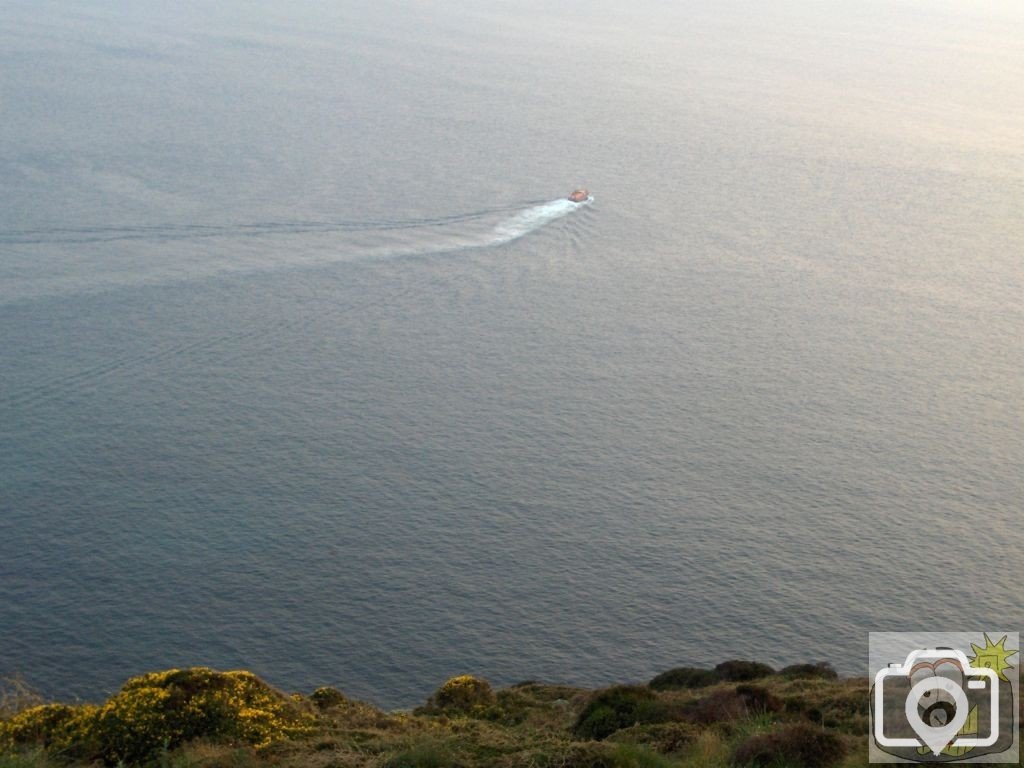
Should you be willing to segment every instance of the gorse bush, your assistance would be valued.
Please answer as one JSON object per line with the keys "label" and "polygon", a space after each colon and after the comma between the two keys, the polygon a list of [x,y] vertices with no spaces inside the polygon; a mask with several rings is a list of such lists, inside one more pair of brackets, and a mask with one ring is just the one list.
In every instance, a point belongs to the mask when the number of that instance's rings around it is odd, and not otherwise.
{"label": "gorse bush", "polygon": [[102,745],[102,757],[109,762],[143,760],[160,750],[198,737],[233,740],[259,747],[302,733],[310,726],[310,719],[294,702],[248,672],[216,672],[205,667],[148,674],[129,680],[121,691],[100,708],[93,719],[93,735]]}
{"label": "gorse bush", "polygon": [[343,693],[332,687],[319,687],[309,697],[313,704],[320,710],[325,710],[345,705],[349,703],[348,699]]}
{"label": "gorse bush", "polygon": [[216,739],[263,747],[278,741],[307,732],[313,719],[294,702],[248,672],[216,672],[205,667],[152,673],[130,679],[118,693],[101,706],[65,707],[61,705],[47,705],[27,710],[0,725],[0,746],[41,745],[60,755],[110,764],[146,762],[165,750],[197,738]]}
{"label": "gorse bush", "polygon": [[62,704],[45,704],[28,708],[4,721],[0,721],[0,747],[15,747],[38,746],[63,750],[69,746],[73,729],[72,723],[84,713],[91,714],[96,708],[77,708]]}
{"label": "gorse bush", "polygon": [[431,704],[438,709],[449,709],[466,711],[476,708],[485,707],[494,703],[496,699],[495,695],[489,683],[484,680],[468,675],[463,675],[449,679],[437,690],[431,699]]}

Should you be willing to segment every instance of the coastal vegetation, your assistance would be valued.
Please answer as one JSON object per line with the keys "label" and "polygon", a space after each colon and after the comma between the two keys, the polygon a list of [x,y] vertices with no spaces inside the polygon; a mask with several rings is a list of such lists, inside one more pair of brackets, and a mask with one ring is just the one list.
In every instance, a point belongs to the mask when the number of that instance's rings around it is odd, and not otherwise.
{"label": "coastal vegetation", "polygon": [[752,766],[759,768],[824,768],[867,764],[867,681],[840,678],[826,665],[802,665],[777,671],[756,662],[730,661],[710,670],[679,668],[658,675],[647,684],[615,686],[593,690],[530,681],[495,691],[486,681],[466,674],[446,681],[419,709],[389,713],[326,686],[307,695],[282,693],[247,671],[219,672],[205,668],[162,671],[134,677],[104,703],[75,705],[44,702],[17,682],[8,683],[0,697],[0,768],[65,768],[69,766],[155,766],[159,768],[263,768],[270,766],[325,768],[669,768]]}

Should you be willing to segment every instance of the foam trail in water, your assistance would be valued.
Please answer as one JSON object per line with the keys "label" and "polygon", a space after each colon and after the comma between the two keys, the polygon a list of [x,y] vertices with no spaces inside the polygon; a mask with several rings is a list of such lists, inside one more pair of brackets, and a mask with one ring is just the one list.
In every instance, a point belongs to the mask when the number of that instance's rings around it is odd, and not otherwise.
{"label": "foam trail in water", "polygon": [[496,226],[494,232],[494,237],[487,245],[495,245],[510,242],[538,229],[577,210],[593,201],[593,197],[588,197],[585,201],[577,203],[564,198],[532,207],[518,213]]}
{"label": "foam trail in water", "polygon": [[344,261],[371,260],[418,256],[500,246],[531,233],[590,204],[592,197],[578,204],[565,198],[519,208],[501,207],[430,218],[354,221],[343,220],[258,222],[246,224],[60,228],[0,232],[0,304],[55,295],[85,293],[126,286],[203,279],[223,272],[256,272]]}

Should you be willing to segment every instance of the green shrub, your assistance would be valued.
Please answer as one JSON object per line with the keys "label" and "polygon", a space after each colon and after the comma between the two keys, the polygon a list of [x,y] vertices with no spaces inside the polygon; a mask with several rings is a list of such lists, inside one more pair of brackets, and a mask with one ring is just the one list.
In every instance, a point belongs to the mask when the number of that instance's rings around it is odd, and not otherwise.
{"label": "green shrub", "polygon": [[664,672],[654,677],[648,684],[653,690],[667,690],[706,687],[719,681],[719,676],[714,670],[685,667],[679,667]]}
{"label": "green shrub", "polygon": [[668,707],[648,687],[638,686],[616,686],[599,692],[591,698],[580,713],[572,731],[577,737],[600,740],[621,729],[637,724],[664,722],[671,719]]}
{"label": "green shrub", "polygon": [[725,682],[746,682],[769,676],[775,673],[773,668],[763,663],[744,660],[730,660],[718,664],[715,669],[719,679]]}
{"label": "green shrub", "polygon": [[488,706],[496,702],[496,697],[489,683],[484,680],[468,675],[461,675],[448,680],[437,690],[431,698],[429,704],[438,709],[449,709],[461,711],[467,711]]}
{"label": "green shrub", "polygon": [[719,664],[712,670],[689,667],[674,668],[658,675],[649,682],[649,687],[656,690],[665,690],[706,687],[719,682],[746,682],[769,676],[776,673],[772,667],[758,662],[741,660],[729,660]]}
{"label": "green shrub", "polygon": [[805,723],[790,725],[771,733],[751,736],[739,744],[733,753],[733,763],[738,766],[751,766],[755,768],[766,768],[782,764],[790,768],[827,768],[839,762],[845,754],[845,745],[836,735]]}
{"label": "green shrub", "polygon": [[819,662],[817,663],[796,664],[785,667],[777,673],[781,676],[792,679],[826,679],[833,680],[838,678],[838,674],[828,662]]}

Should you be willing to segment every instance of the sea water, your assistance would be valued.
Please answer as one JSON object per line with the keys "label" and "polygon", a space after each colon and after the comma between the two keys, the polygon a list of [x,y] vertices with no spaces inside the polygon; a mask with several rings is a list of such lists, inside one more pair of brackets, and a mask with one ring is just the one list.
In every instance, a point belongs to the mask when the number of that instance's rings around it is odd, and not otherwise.
{"label": "sea water", "polygon": [[[1024,447],[1024,155],[1024,14],[1018,2],[679,2],[533,2],[143,3],[9,1],[0,22],[0,675],[18,673],[49,696],[101,698],[134,673],[193,664],[250,669],[289,691],[331,685],[384,706],[414,706],[449,675],[470,672],[502,685],[529,678],[588,685],[645,679],[673,665],[710,665],[735,656],[779,664],[827,659],[844,673],[861,673],[870,630],[1019,627]],[[594,194],[588,205],[562,199],[581,184]]]}

